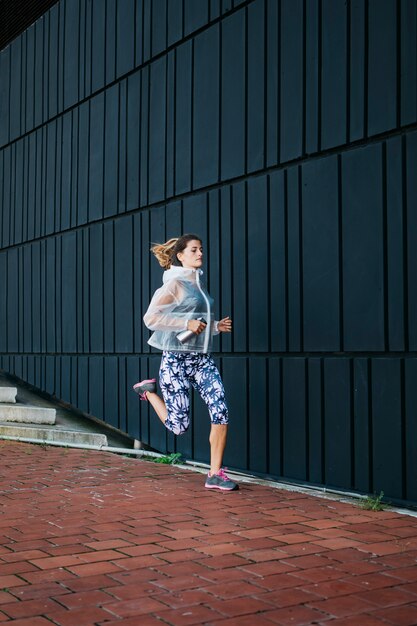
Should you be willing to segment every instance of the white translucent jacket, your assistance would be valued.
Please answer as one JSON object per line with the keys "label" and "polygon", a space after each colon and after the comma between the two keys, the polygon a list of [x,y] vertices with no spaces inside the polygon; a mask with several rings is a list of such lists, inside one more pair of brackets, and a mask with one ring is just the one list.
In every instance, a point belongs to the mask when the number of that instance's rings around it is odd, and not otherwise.
{"label": "white translucent jacket", "polygon": [[[217,323],[213,319],[212,311],[214,302],[200,280],[201,270],[188,269],[177,266],[173,266],[163,274],[163,286],[156,291],[143,318],[146,327],[154,331],[147,343],[161,350],[180,352],[195,352],[208,353],[211,349],[212,335],[218,334]],[[207,323],[205,331],[199,335],[194,334],[189,341],[183,344],[177,338],[178,333],[186,329],[188,320],[194,319],[203,318]]]}

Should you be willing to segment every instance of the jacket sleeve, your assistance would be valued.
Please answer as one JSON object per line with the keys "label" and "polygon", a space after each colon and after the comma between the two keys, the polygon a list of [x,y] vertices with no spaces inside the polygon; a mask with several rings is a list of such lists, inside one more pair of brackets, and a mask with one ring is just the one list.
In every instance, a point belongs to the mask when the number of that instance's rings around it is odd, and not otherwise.
{"label": "jacket sleeve", "polygon": [[184,330],[187,326],[188,316],[182,312],[174,312],[179,303],[179,300],[174,292],[175,287],[168,285],[164,285],[155,292],[150,304],[143,318],[145,324],[147,328],[153,331],[157,330],[169,332]]}

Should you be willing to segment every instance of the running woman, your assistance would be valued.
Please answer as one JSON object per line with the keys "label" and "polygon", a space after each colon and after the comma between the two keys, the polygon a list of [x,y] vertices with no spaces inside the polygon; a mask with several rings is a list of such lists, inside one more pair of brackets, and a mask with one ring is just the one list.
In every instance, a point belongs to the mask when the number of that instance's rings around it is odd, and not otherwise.
{"label": "running woman", "polygon": [[162,287],[157,289],[143,318],[145,324],[153,333],[147,343],[163,352],[159,374],[159,381],[162,398],[157,394],[156,379],[143,380],[132,387],[142,400],[149,401],[166,428],[178,436],[188,429],[190,422],[190,407],[189,392],[191,384],[197,390],[208,408],[211,420],[210,441],[210,469],[205,482],[205,488],[227,491],[238,489],[238,485],[229,478],[222,467],[223,457],[226,444],[228,424],[228,414],[223,383],[219,372],[210,354],[212,335],[232,331],[232,321],[228,316],[217,322],[212,317],[213,301],[201,281],[203,258],[203,250],[201,238],[193,234],[184,234],[165,243],[154,245],[151,250],[164,270]]}

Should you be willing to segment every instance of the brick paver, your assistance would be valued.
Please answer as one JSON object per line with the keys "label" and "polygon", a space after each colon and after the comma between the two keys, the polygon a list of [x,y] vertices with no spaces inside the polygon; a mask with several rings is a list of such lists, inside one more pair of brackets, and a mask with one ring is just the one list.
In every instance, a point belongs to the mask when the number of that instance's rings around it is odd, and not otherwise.
{"label": "brick paver", "polygon": [[305,625],[372,626],[377,625],[412,626],[417,624],[417,518],[389,511],[367,512],[352,504],[255,484],[242,484],[239,492],[219,493],[203,489],[204,477],[199,473],[101,452],[63,449],[0,441],[0,623],[16,626],[195,626],[232,626]]}

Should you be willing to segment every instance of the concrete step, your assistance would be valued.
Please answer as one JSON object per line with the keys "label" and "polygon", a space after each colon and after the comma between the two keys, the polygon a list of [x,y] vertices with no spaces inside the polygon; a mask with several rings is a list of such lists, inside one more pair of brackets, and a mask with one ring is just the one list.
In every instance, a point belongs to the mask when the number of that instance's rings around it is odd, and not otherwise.
{"label": "concrete step", "polygon": [[0,386],[0,403],[16,403],[17,388],[14,387]]}
{"label": "concrete step", "polygon": [[97,446],[108,446],[108,441],[106,435],[104,434],[65,429],[57,427],[51,428],[33,425],[21,426],[0,423],[0,439],[3,437],[12,437],[18,440],[22,438],[42,442],[50,442],[52,441],[64,444],[92,445]]}
{"label": "concrete step", "polygon": [[18,403],[16,404],[10,404],[2,403],[0,406],[0,422],[15,422],[33,424],[43,424],[50,425],[55,424],[56,416],[56,410],[52,408],[41,407]]}
{"label": "concrete step", "polygon": [[[10,377],[0,370],[0,389],[10,387],[17,388],[17,403],[0,403],[0,440],[4,439],[23,440],[42,443],[49,442],[59,445],[65,445],[125,448],[133,447],[133,440],[99,420],[79,413],[52,398],[47,398],[23,382]],[[16,416],[20,419],[18,423]]]}

